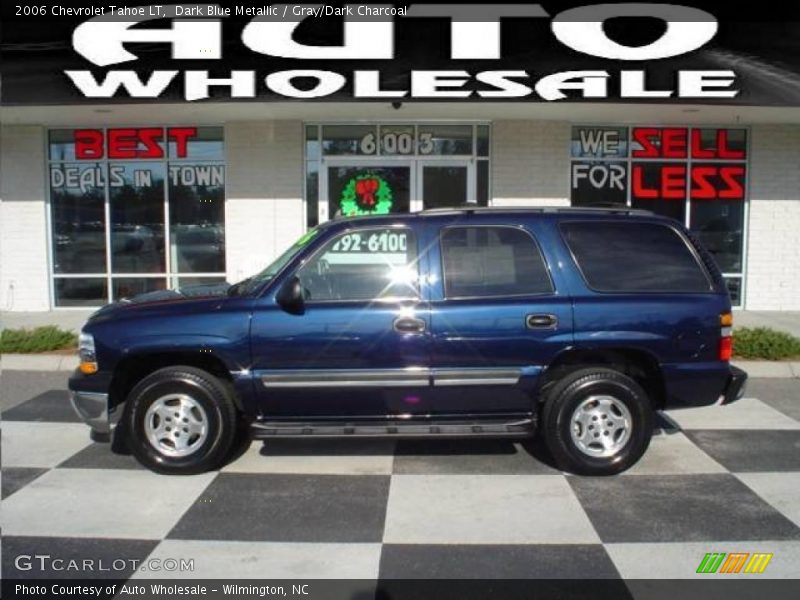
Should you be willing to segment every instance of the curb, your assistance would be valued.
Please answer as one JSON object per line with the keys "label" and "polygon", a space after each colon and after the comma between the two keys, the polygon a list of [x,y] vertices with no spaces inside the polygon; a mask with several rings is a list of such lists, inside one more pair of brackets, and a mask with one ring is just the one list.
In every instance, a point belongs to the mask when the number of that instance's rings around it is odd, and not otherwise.
{"label": "curb", "polygon": [[779,362],[767,361],[732,361],[732,364],[742,369],[747,372],[750,378],[800,378],[800,362],[794,361]]}
{"label": "curb", "polygon": [[17,371],[27,371],[48,372],[71,371],[77,368],[79,361],[77,356],[71,355],[47,354],[3,354],[0,358],[0,370]]}
{"label": "curb", "polygon": [[[78,367],[78,356],[51,354],[4,354],[0,359],[0,370],[19,371],[37,371],[46,372],[71,371]],[[732,364],[746,371],[750,378],[800,378],[800,362],[744,361],[732,361]]]}

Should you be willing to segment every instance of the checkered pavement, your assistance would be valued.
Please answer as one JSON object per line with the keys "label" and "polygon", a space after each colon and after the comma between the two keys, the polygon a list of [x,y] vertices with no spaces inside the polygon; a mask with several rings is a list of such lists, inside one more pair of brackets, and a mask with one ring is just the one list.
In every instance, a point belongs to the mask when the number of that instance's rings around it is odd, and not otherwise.
{"label": "checkered pavement", "polygon": [[[87,428],[74,417],[64,390],[65,375],[6,372],[0,384],[16,391],[4,397],[2,419],[2,485],[3,577],[29,577],[33,573],[16,571],[13,558],[21,553],[102,560],[159,558],[194,559],[194,573],[117,572],[106,576],[145,577],[377,579],[410,578],[692,578],[705,552],[770,552],[775,555],[762,577],[798,577],[800,570],[800,380],[753,380],[748,396],[734,405],[669,412],[659,417],[660,426],[644,459],[629,472],[609,479],[568,476],[550,466],[535,445],[505,441],[279,440],[253,444],[219,472],[187,477],[160,476],[141,468],[131,456],[113,454],[107,445],[91,443]],[[44,573],[37,576],[81,577],[83,573]]]}

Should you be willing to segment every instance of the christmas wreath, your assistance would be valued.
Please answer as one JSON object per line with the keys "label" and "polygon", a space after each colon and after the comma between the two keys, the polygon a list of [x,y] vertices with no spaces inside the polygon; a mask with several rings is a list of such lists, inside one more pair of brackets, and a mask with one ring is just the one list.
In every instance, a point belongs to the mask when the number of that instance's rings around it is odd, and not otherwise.
{"label": "christmas wreath", "polygon": [[376,175],[366,174],[357,176],[349,180],[342,192],[339,205],[343,216],[377,215],[388,214],[393,204],[392,191],[387,181]]}

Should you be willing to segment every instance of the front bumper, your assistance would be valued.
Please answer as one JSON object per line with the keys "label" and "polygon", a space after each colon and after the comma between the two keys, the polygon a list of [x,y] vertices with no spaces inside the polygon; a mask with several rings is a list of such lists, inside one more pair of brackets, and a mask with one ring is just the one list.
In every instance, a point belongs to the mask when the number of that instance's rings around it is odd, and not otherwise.
{"label": "front bumper", "polygon": [[110,377],[104,372],[86,376],[76,369],[69,381],[68,386],[70,391],[71,403],[75,411],[82,420],[90,426],[93,436],[98,435],[102,439],[106,439],[118,421],[122,411],[122,406],[115,406],[109,410],[109,397],[108,390],[110,386]]}
{"label": "front bumper", "polygon": [[731,372],[722,395],[721,405],[726,405],[742,398],[745,392],[748,375],[745,371],[734,366],[730,366],[730,372]]}
{"label": "front bumper", "polygon": [[115,424],[109,416],[108,403],[108,394],[104,393],[80,391],[71,391],[70,393],[72,406],[81,419],[90,426],[93,431],[103,434],[107,434],[111,432]]}

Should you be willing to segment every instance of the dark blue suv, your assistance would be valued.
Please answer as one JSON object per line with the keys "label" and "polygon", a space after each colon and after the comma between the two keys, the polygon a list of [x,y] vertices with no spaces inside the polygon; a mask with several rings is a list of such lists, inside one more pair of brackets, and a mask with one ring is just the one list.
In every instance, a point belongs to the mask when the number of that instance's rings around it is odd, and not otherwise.
{"label": "dark blue suv", "polygon": [[91,426],[95,440],[114,432],[143,464],[161,473],[193,473],[221,466],[239,439],[326,436],[451,437],[529,437],[540,431],[555,461],[566,470],[587,474],[614,474],[638,461],[649,444],[656,409],[731,402],[741,396],[747,374],[730,365],[732,310],[723,280],[709,253],[678,223],[646,212],[623,209],[464,209],[335,220],[311,230],[262,272],[237,284],[150,293],[106,306],[91,317],[80,335],[81,366],[69,382],[75,408]]}

